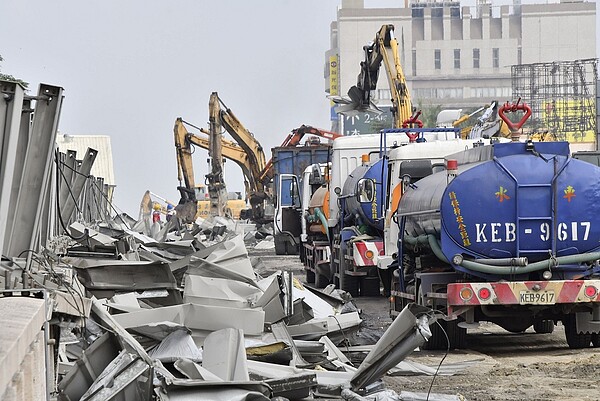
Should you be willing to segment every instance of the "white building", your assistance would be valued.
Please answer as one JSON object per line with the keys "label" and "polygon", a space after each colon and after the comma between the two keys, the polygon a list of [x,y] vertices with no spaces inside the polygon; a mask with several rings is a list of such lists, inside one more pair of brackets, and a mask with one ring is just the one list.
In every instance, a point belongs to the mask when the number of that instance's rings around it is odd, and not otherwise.
{"label": "white building", "polygon": [[[363,0],[343,0],[336,21],[332,22],[330,32],[331,48],[326,54],[326,93],[344,96],[356,80],[363,57],[363,46],[374,40],[376,33],[383,24],[393,24],[403,67],[413,104],[440,105],[444,108],[474,108],[496,100],[503,102],[512,100],[511,69],[512,65],[596,58],[596,5],[594,1],[563,0],[559,3],[525,4],[502,5],[482,4],[472,7],[464,7],[457,1],[414,1],[402,8],[365,9]],[[371,96],[380,107],[391,105],[387,80],[382,65],[376,91]]]}

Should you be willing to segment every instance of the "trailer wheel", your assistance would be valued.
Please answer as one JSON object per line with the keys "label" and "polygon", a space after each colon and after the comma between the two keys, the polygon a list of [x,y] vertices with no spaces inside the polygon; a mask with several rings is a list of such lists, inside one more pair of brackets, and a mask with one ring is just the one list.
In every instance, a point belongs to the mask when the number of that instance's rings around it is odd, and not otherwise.
{"label": "trailer wheel", "polygon": [[576,319],[574,314],[565,316],[563,320],[563,324],[565,328],[565,337],[570,349],[574,349],[589,348],[592,340],[592,334],[584,333],[578,333],[576,326]]}
{"label": "trailer wheel", "polygon": [[534,331],[539,334],[548,334],[553,333],[555,327],[554,322],[553,320],[536,320],[533,325]]}
{"label": "trailer wheel", "polygon": [[305,269],[306,275],[306,282],[310,284],[314,284],[316,279],[316,275],[315,272],[309,269]]}

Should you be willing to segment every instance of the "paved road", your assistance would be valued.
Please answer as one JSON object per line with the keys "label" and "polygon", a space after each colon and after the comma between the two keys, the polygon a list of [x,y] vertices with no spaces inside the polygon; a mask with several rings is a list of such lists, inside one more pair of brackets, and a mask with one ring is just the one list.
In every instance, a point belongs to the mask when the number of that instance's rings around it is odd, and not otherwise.
{"label": "paved road", "polygon": [[[469,330],[467,349],[451,351],[448,355],[442,351],[419,351],[412,354],[408,359],[432,366],[437,366],[443,358],[445,363],[472,361],[478,362],[459,375],[442,377],[417,376],[407,377],[385,377],[386,384],[396,391],[429,391],[430,385],[433,393],[460,394],[467,400],[600,400],[600,349],[570,350],[565,340],[563,327],[559,324],[553,334],[536,334],[531,328],[522,334],[510,333],[491,323],[483,323],[478,329]],[[358,337],[366,343],[376,341],[391,323],[387,299],[383,297],[355,298],[355,303],[362,311],[363,323]],[[297,256],[276,256],[273,251],[250,251],[251,256],[260,258],[259,273],[262,268],[265,274],[281,269],[291,271],[303,281],[305,277],[302,266]]]}

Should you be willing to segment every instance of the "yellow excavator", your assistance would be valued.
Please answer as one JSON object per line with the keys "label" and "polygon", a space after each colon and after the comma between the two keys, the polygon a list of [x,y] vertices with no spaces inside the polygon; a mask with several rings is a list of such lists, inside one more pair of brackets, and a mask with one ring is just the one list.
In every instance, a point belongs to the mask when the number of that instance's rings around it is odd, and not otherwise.
{"label": "yellow excavator", "polygon": [[[203,215],[227,215],[235,218],[250,219],[259,223],[272,221],[272,216],[265,212],[271,198],[268,183],[260,179],[264,172],[266,165],[265,156],[261,145],[250,131],[244,127],[234,114],[220,99],[217,92],[212,92],[209,102],[209,121],[211,127],[207,130],[193,126],[208,137],[204,138],[188,132],[181,117],[176,120],[174,129],[180,187],[181,200],[177,208],[178,214],[184,216],[190,222],[199,212]],[[203,193],[211,200],[209,213],[206,213],[206,206],[198,195],[198,188],[194,181],[192,161],[192,144],[208,150],[211,160],[211,172],[207,175],[208,193]],[[245,201],[231,199],[227,200],[224,181],[222,175],[222,157],[232,160],[241,167],[245,180],[246,200],[252,208],[248,209]],[[230,141],[222,137],[221,126],[231,135],[236,142]]]}
{"label": "yellow excavator", "polygon": [[[217,92],[213,92],[212,96],[218,101],[219,121],[223,127],[237,143],[245,153],[248,161],[249,173],[246,177],[248,183],[246,196],[251,208],[242,212],[242,218],[246,218],[258,223],[267,223],[272,221],[272,196],[270,188],[270,183],[260,179],[267,164],[263,148],[259,141],[254,136],[239,120],[218,96]],[[216,106],[211,109],[215,110]]]}
{"label": "yellow excavator", "polygon": [[[460,137],[463,139],[470,139],[483,137],[487,138],[492,137],[501,137],[510,138],[511,134],[508,127],[500,117],[498,113],[498,102],[494,101],[491,104],[483,106],[468,114],[462,115],[451,124],[460,129]],[[474,124],[470,122],[480,113],[481,113]]]}
{"label": "yellow excavator", "polygon": [[[186,222],[192,222],[198,217],[207,218],[211,213],[211,206],[210,195],[206,185],[195,183],[192,159],[192,144],[210,150],[210,140],[190,133],[185,126],[183,118],[177,118],[174,127],[174,134],[177,157],[178,177],[180,185],[178,189],[182,197],[176,208],[178,216]],[[245,175],[248,168],[247,156],[237,145],[221,138],[223,156],[234,161],[240,165]],[[240,212],[246,208],[246,202],[233,194],[227,194],[226,207],[225,213],[235,219],[240,218]],[[203,133],[210,134],[206,130],[200,129]]]}
{"label": "yellow excavator", "polygon": [[363,47],[364,53],[364,59],[360,65],[361,69],[357,79],[357,85],[351,87],[348,92],[351,102],[345,106],[338,107],[336,111],[342,113],[353,110],[358,111],[380,111],[371,101],[371,91],[376,90],[380,67],[384,65],[391,93],[393,121],[393,128],[402,128],[413,116],[413,109],[410,95],[406,80],[400,60],[397,41],[394,35],[394,25],[387,24],[382,26],[377,33],[374,41]]}

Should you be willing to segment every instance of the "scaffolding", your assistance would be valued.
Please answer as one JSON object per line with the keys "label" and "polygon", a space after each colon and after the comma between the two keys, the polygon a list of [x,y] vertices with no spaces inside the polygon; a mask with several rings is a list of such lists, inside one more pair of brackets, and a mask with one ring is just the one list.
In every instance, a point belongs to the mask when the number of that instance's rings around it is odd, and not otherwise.
{"label": "scaffolding", "polygon": [[582,60],[516,65],[511,67],[512,88],[513,96],[529,104],[532,110],[532,115],[527,125],[531,134],[548,134],[559,140],[582,143],[595,143],[597,123],[596,114],[597,66],[599,59],[580,59]]}

